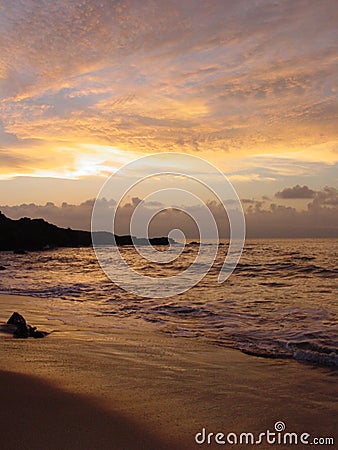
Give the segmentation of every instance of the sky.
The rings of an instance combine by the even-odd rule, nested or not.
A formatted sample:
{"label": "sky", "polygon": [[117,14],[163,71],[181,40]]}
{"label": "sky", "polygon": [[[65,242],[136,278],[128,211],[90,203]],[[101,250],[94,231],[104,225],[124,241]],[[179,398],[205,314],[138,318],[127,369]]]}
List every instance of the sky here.
{"label": "sky", "polygon": [[[56,222],[71,226],[81,224],[80,211],[95,198],[107,177],[122,166],[138,157],[157,152],[184,152],[204,158],[225,173],[237,191],[253,229],[262,222],[268,236],[272,228],[296,220],[304,235],[316,233],[309,219],[310,213],[320,225],[320,234],[334,235],[337,221],[338,97],[338,3],[330,0],[254,0],[203,0],[134,0],[130,1],[0,0],[0,208],[13,216],[40,214]],[[62,204],[71,207],[74,215],[63,216]],[[56,208],[52,217],[49,210],[51,202]],[[142,198],[142,188],[134,197]]]}

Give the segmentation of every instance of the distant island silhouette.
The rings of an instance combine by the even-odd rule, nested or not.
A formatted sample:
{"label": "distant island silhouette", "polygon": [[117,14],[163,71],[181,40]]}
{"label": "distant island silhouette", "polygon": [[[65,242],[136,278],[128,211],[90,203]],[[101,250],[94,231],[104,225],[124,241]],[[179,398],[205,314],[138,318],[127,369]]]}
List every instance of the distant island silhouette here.
{"label": "distant island silhouette", "polygon": [[[18,252],[25,251],[32,251],[50,249],[60,247],[87,247],[92,246],[92,236],[91,232],[80,230],[74,230],[70,228],[62,228],[49,223],[43,219],[31,219],[26,217],[16,220],[10,219],[0,212],[0,251],[14,251]],[[168,245],[174,241],[168,237],[140,238],[133,237],[129,235],[116,235],[112,233],[103,231],[93,232],[94,241],[95,245],[115,245],[119,246],[134,245]]]}

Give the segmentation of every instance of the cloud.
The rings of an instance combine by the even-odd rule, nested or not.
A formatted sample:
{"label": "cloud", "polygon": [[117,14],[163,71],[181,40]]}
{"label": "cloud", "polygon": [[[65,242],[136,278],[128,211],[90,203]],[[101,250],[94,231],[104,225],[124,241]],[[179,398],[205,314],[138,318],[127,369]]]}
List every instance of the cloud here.
{"label": "cloud", "polygon": [[248,204],[252,204],[250,205],[256,204],[256,201],[253,199],[249,199],[243,198],[242,200],[241,198],[241,203],[245,205]]}
{"label": "cloud", "polygon": [[277,192],[275,195],[276,198],[285,199],[310,199],[315,197],[316,193],[316,192],[305,185],[303,186],[297,185],[291,188],[285,188],[281,191]]}
{"label": "cloud", "polygon": [[[110,145],[124,151],[143,153],[159,151],[209,152],[242,156],[307,149],[315,161],[321,161],[324,155],[313,146],[337,145],[336,126],[337,100],[336,62],[337,46],[336,34],[337,10],[335,3],[328,0],[320,2],[303,0],[276,2],[268,0],[248,1],[142,1],[87,0],[82,2],[55,1],[13,0],[2,5],[0,20],[0,37],[2,44],[0,59],[0,91],[2,119],[7,133],[5,138],[12,149],[17,143],[9,137],[16,135],[18,139],[39,139],[53,158],[40,161],[39,169],[69,172],[63,161],[62,146],[79,153],[83,151],[82,144]],[[336,155],[331,151],[327,156],[330,162]],[[28,154],[33,145],[26,141]],[[26,173],[35,169],[26,164]],[[69,158],[71,165],[77,161],[75,157]]]}
{"label": "cloud", "polygon": [[[91,213],[94,202],[94,200],[88,200],[78,205],[72,205],[65,202],[58,206],[52,202],[48,202],[44,205],[38,205],[34,203],[9,206],[2,206],[0,207],[3,213],[14,219],[17,219],[22,217],[39,218],[43,218],[49,222],[65,228],[70,227],[77,229],[83,229],[90,230],[90,223]],[[104,207],[109,209],[109,203]]]}
{"label": "cloud", "polygon": [[243,174],[238,174],[228,175],[229,180],[232,182],[242,183],[243,182],[250,182],[254,181],[269,182],[276,181],[276,178],[272,177],[264,176],[258,173],[241,173]]}
{"label": "cloud", "polygon": [[314,198],[313,202],[308,205],[309,209],[315,209],[328,206],[328,207],[332,206],[333,207],[338,207],[338,191],[336,188],[332,187],[326,187],[321,191],[316,192],[315,198]]}
{"label": "cloud", "polygon": [[6,132],[2,122],[0,119],[0,147],[9,146],[14,146],[18,144],[19,140],[15,134]]}
{"label": "cloud", "polygon": [[[284,205],[280,205],[265,201],[249,201],[244,202],[247,226],[247,237],[337,237],[338,231],[338,190],[332,187],[326,187],[319,191],[312,191],[312,199],[307,205],[306,209],[299,211],[292,207]],[[296,197],[286,197],[291,200]],[[292,190],[291,196],[296,193]]]}
{"label": "cloud", "polygon": [[[247,228],[247,237],[336,237],[338,232],[338,190],[332,187],[327,187],[317,192],[305,210],[298,211],[293,207],[260,201],[247,199],[243,199]],[[25,216],[36,218],[42,217],[50,222],[63,227],[71,227],[77,229],[90,229],[91,214],[94,200],[89,200],[78,205],[69,204],[65,202],[58,206],[53,203],[49,202],[44,205],[26,204],[15,206],[0,206],[0,210],[11,218],[19,218]],[[198,239],[198,230],[189,215],[176,208],[167,208],[163,207],[163,211],[156,216],[150,224],[149,231],[151,236],[167,235],[173,228],[179,228],[185,233],[188,239]],[[139,206],[139,213],[142,218],[147,217],[161,205],[157,202],[148,203],[137,197],[133,197],[130,201],[119,207],[117,211],[115,232],[119,234],[130,234],[130,221],[135,208]],[[223,206],[215,202],[208,202],[207,204],[217,223],[221,237],[228,237],[228,224]],[[116,206],[115,200],[100,199],[98,203],[98,221],[104,229],[108,231],[106,222],[107,216],[111,218]],[[199,215],[200,205],[191,205],[186,208],[187,213]],[[229,209],[234,206],[228,204]]]}
{"label": "cloud", "polygon": [[6,172],[9,168],[13,170],[13,169],[19,171],[28,164],[32,162],[32,158],[29,158],[14,152],[3,149],[0,146],[0,152],[1,168],[0,170]]}
{"label": "cloud", "polygon": [[7,132],[1,120],[0,121],[0,174],[3,170],[6,172],[9,168],[18,171],[30,164],[34,161],[36,163],[36,159],[30,155],[26,155],[22,152],[21,148],[25,145],[36,145],[36,141],[35,143],[34,140],[21,140],[13,133]]}

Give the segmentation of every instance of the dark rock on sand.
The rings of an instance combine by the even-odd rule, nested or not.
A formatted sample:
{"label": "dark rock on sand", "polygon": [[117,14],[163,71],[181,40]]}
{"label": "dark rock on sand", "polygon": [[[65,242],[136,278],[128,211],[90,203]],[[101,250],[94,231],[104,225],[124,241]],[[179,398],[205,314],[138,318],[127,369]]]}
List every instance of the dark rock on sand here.
{"label": "dark rock on sand", "polygon": [[6,270],[6,267],[4,266],[0,266],[0,271]]}
{"label": "dark rock on sand", "polygon": [[16,329],[12,335],[16,338],[26,338],[30,337],[37,338],[41,338],[45,337],[48,333],[46,332],[37,330],[37,328],[27,324],[25,319],[20,313],[14,312],[7,322],[8,325],[15,325]]}
{"label": "dark rock on sand", "polygon": [[28,329],[29,337],[37,338],[41,338],[45,337],[48,333],[46,332],[37,330],[37,327],[33,327],[29,325],[28,324]]}
{"label": "dark rock on sand", "polygon": [[18,325],[17,323],[17,327],[13,334],[14,337],[19,338],[27,338],[29,337],[29,333],[28,328],[26,324],[19,323]]}
{"label": "dark rock on sand", "polygon": [[8,318],[7,324],[19,325],[22,324],[26,325],[26,321],[24,317],[20,314],[18,312],[14,312],[9,319]]}
{"label": "dark rock on sand", "polygon": [[13,336],[17,338],[28,338],[29,334],[28,328],[26,322],[26,321],[22,315],[16,312],[15,311],[9,319],[8,318],[7,324],[14,325],[16,326],[16,330],[14,331]]}

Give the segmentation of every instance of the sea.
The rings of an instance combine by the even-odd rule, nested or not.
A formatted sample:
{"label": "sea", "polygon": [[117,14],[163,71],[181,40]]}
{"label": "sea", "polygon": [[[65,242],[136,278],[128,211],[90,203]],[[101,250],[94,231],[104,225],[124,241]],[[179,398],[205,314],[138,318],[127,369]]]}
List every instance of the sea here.
{"label": "sea", "polygon": [[[141,321],[151,322],[162,332],[191,339],[199,339],[215,345],[234,348],[246,353],[262,357],[292,359],[308,364],[323,366],[338,367],[337,239],[248,239],[237,267],[224,283],[218,283],[218,274],[223,264],[228,247],[226,240],[219,247],[214,264],[201,281],[186,292],[167,298],[144,298],[125,291],[110,280],[103,271],[92,248],[62,248],[18,255],[11,252],[0,252],[0,265],[4,268],[0,272],[0,292],[33,296],[37,302],[45,301],[47,318],[60,320],[67,324],[78,327],[85,326],[96,330],[114,323],[132,317]],[[158,277],[159,287],[168,278],[189,267],[196,257],[199,245],[186,245],[181,255],[176,260],[163,264],[150,263],[132,247],[121,247],[121,253],[126,261],[131,261],[135,270],[142,274]]]}

